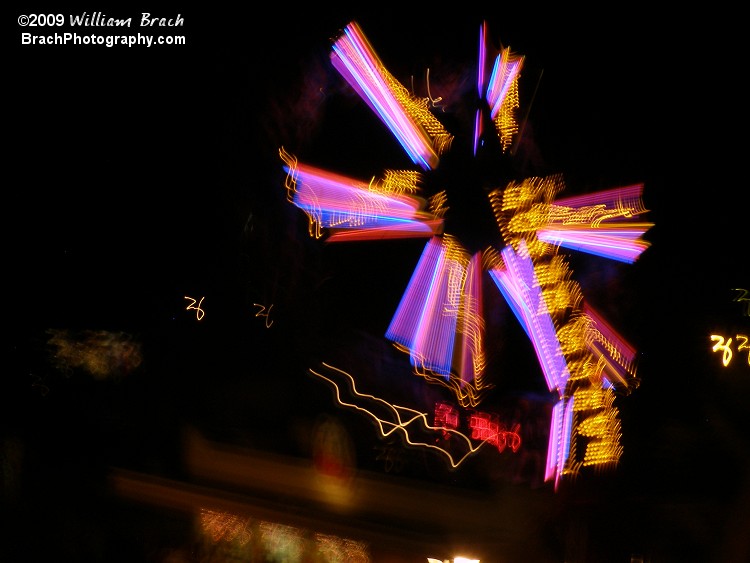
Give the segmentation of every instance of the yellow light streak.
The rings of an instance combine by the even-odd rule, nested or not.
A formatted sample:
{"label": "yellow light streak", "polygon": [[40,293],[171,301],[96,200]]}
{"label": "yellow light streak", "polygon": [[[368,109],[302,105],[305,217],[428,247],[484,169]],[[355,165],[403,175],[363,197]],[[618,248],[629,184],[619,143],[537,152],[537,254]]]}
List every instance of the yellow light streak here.
{"label": "yellow light streak", "polygon": [[[468,436],[450,427],[429,425],[427,414],[410,408],[393,404],[372,395],[359,392],[356,387],[355,381],[352,375],[329,364],[322,363],[325,368],[348,379],[352,393],[359,399],[371,401],[385,407],[392,415],[392,420],[387,420],[379,417],[370,410],[356,404],[345,401],[341,395],[341,388],[333,379],[313,369],[309,369],[310,373],[330,383],[335,389],[336,401],[342,406],[352,408],[366,414],[374,420],[382,436],[387,437],[397,432],[401,432],[407,444],[416,447],[422,447],[434,450],[446,456],[452,468],[456,468],[470,456],[476,452],[493,438],[488,438],[475,445]],[[442,436],[446,433],[455,438],[466,447],[466,452],[461,456],[454,457],[452,453],[445,449],[426,442],[415,440],[410,433],[410,427],[418,427],[413,430],[419,430],[437,433]]]}
{"label": "yellow light streak", "polygon": [[722,362],[725,368],[728,366],[732,359],[733,354],[731,349],[732,339],[731,337],[726,340],[726,343],[724,336],[712,334],[710,337],[712,342],[713,341],[717,343],[712,347],[712,352],[723,351]]}
{"label": "yellow light streak", "polygon": [[202,320],[204,316],[204,312],[201,307],[204,297],[201,297],[196,307],[196,301],[194,298],[187,296],[183,297],[191,302],[186,308],[186,310],[196,310],[196,316],[198,321]]}

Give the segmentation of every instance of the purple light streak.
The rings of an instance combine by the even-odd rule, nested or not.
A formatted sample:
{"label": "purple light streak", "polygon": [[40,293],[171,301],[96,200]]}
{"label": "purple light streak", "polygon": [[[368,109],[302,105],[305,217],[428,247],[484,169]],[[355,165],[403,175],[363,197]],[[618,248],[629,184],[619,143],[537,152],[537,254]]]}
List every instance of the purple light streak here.
{"label": "purple light streak", "polygon": [[516,58],[512,58],[509,48],[505,48],[496,58],[487,89],[486,98],[491,110],[490,117],[494,120],[506,98],[511,85],[518,76],[520,72],[523,62],[523,57]]}
{"label": "purple light streak", "polygon": [[556,488],[569,457],[572,431],[574,397],[567,399],[560,399],[553,407],[548,446],[547,458],[545,476],[545,482],[554,477]]}
{"label": "purple light streak", "polygon": [[595,193],[556,200],[550,208],[550,221],[546,227],[537,231],[537,236],[540,240],[559,246],[627,263],[633,263],[650,244],[640,237],[654,225],[651,223],[630,221],[645,211],[641,199],[643,186],[639,184]]}
{"label": "purple light streak", "polygon": [[351,22],[344,30],[344,34],[334,43],[331,58],[332,64],[384,123],[406,151],[413,162],[426,170],[433,169],[437,166],[439,159],[425,130],[410,117],[395,95],[386,78],[384,66],[372,48],[358,24]]}
{"label": "purple light streak", "polygon": [[443,376],[446,380],[450,378],[455,336],[460,304],[463,278],[466,274],[466,267],[453,257],[449,246],[454,243],[435,237],[427,243],[386,333],[387,338],[409,349],[412,364],[415,368],[428,370]]}
{"label": "purple light streak", "polygon": [[550,391],[554,389],[561,394],[570,375],[553,322],[544,302],[540,286],[536,278],[532,261],[527,252],[525,243],[522,239],[518,254],[509,246],[505,247],[501,253],[507,268],[503,269],[494,268],[489,270],[491,276],[508,302],[532,342]]}
{"label": "purple light streak", "polygon": [[[485,77],[487,54],[487,23],[485,20],[480,27],[479,40],[478,65],[477,80],[478,99],[483,99],[485,88]],[[483,132],[483,117],[482,109],[477,109],[475,116],[475,121],[473,145],[473,155],[477,156],[478,144]]]}
{"label": "purple light streak", "polygon": [[319,228],[328,228],[333,230],[329,240],[375,239],[413,237],[430,237],[442,227],[442,221],[421,210],[425,202],[421,198],[390,193],[379,192],[366,183],[302,164],[284,167],[295,188],[290,193],[291,202],[307,213],[312,223],[317,224]]}

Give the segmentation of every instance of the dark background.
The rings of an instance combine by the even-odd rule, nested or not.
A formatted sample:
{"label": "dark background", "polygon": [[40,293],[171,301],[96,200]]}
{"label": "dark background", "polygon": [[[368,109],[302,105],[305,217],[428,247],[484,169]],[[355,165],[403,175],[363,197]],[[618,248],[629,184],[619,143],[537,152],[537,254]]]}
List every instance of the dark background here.
{"label": "dark background", "polygon": [[[97,506],[109,467],[124,467],[158,475],[182,476],[179,433],[188,425],[219,441],[303,457],[311,455],[299,431],[325,412],[339,416],[349,425],[361,469],[385,471],[373,452],[380,442],[368,420],[334,408],[330,391],[306,372],[324,360],[361,373],[374,392],[429,409],[429,399],[382,336],[424,244],[421,240],[327,244],[307,237],[306,218],[286,200],[280,146],[308,163],[366,180],[388,168],[414,168],[390,134],[327,63],[331,41],[349,21],[357,20],[391,74],[425,96],[427,70],[432,98],[442,98],[438,114],[457,134],[455,149],[467,148],[479,26],[487,18],[492,41],[526,56],[521,82],[521,108],[527,118],[522,148],[507,164],[510,175],[564,174],[570,195],[643,182],[651,247],[631,266],[588,256],[572,256],[575,275],[585,296],[638,351],[639,388],[620,400],[625,453],[615,475],[584,478],[561,494],[590,518],[592,552],[608,553],[603,534],[616,537],[617,554],[640,552],[653,561],[741,561],[749,550],[739,531],[748,529],[748,446],[746,413],[750,378],[746,353],[737,353],[726,369],[711,348],[710,334],[749,334],[750,323],[736,288],[749,289],[743,106],[737,103],[740,70],[730,15],[659,17],[634,9],[612,14],[520,10],[430,11],[417,17],[387,11],[272,10],[271,15],[221,9],[153,13],[186,20],[183,28],[139,30],[136,9],[113,11],[107,16],[135,18],[130,32],[185,35],[187,45],[168,47],[21,46],[19,27],[10,35],[7,165],[4,252],[7,365],[2,389],[3,485],[10,542],[6,559],[46,551],[112,561],[118,517],[94,525],[87,509]],[[488,408],[503,409],[524,397],[533,401],[547,394],[531,348],[510,316],[495,326],[499,341],[491,353],[492,367],[501,375]],[[52,333],[80,339],[86,330],[106,335],[110,343],[134,342],[140,351],[98,377],[55,356]],[[500,486],[507,477],[494,472],[490,458],[455,471],[405,452],[405,473],[422,481],[481,490]],[[477,210],[468,205],[451,210],[450,220],[459,232],[485,240],[492,234],[470,226]],[[203,300],[200,321],[185,296]],[[460,166],[446,180],[461,183]]]}

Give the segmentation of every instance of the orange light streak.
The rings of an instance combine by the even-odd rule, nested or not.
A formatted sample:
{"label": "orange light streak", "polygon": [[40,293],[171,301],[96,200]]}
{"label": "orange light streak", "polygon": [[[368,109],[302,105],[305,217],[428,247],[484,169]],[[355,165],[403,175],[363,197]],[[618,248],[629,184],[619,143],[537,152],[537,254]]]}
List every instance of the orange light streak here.
{"label": "orange light streak", "polygon": [[273,324],[274,320],[270,320],[270,315],[273,304],[268,307],[267,312],[265,306],[254,302],[254,306],[259,308],[258,312],[255,315],[255,317],[265,317],[265,327],[270,328]]}

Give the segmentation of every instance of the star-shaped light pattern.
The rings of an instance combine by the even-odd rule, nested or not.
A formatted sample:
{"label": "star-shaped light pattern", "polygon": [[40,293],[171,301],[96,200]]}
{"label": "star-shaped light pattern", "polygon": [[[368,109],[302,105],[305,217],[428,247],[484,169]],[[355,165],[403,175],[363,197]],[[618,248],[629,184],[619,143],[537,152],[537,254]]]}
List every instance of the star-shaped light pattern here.
{"label": "star-shaped light pattern", "polygon": [[[504,245],[499,249],[490,244],[483,251],[471,253],[458,237],[445,231],[444,217],[450,207],[444,190],[426,199],[420,195],[421,174],[436,170],[454,138],[430,111],[430,99],[414,96],[387,71],[357,23],[352,21],[334,42],[330,57],[333,66],[386,125],[419,170],[387,170],[380,179],[363,180],[341,176],[300,162],[283,148],[279,151],[287,174],[288,199],[308,215],[311,235],[329,241],[421,237],[429,239],[384,336],[409,355],[415,373],[452,391],[461,407],[472,408],[479,404],[493,386],[485,382],[485,322],[483,317],[482,278],[485,271],[496,285],[532,343],[549,391],[558,396],[553,409],[545,478],[558,484],[563,475],[573,475],[586,466],[598,468],[616,466],[622,453],[619,415],[614,403],[615,392],[628,393],[639,383],[635,376],[635,350],[585,301],[567,260],[558,250],[564,248],[632,264],[650,244],[641,237],[654,224],[637,220],[646,210],[641,202],[643,185],[632,185],[577,197],[556,198],[566,188],[561,174],[510,182],[489,192],[488,197]],[[475,157],[485,135],[484,123],[493,123],[500,154],[507,153],[518,133],[519,79],[525,58],[507,48],[495,49],[488,42],[486,21],[480,27],[477,88],[481,104],[475,119],[473,144]]]}

